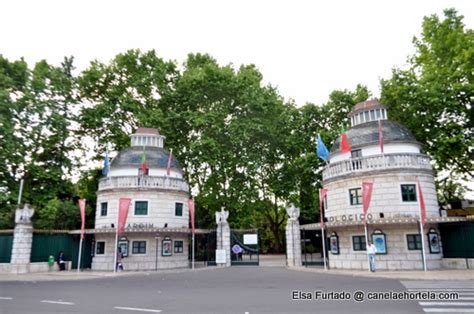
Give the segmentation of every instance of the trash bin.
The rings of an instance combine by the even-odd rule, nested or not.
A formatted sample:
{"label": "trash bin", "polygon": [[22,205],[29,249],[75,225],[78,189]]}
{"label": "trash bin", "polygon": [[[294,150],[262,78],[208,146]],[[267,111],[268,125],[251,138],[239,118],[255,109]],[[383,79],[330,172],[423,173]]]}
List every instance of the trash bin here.
{"label": "trash bin", "polygon": [[49,270],[51,271],[53,266],[54,266],[55,261],[53,256],[51,254],[48,258],[48,262]]}

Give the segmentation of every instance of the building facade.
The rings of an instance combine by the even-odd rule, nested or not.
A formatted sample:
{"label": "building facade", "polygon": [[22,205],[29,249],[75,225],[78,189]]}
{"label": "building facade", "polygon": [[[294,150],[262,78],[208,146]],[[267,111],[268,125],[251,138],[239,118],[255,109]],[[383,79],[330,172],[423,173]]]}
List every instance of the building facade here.
{"label": "building facade", "polygon": [[[323,173],[323,186],[327,189],[326,210],[329,264],[331,268],[354,269],[368,269],[362,198],[362,182],[373,182],[373,189],[371,201],[367,216],[368,226],[368,236],[377,248],[377,269],[395,270],[410,269],[423,269],[421,238],[419,227],[419,195],[416,182],[419,181],[426,206],[427,222],[423,230],[426,252],[427,269],[441,268],[442,246],[438,228],[438,223],[445,222],[450,218],[441,217],[430,158],[422,152],[422,146],[405,127],[398,123],[387,119],[387,107],[373,99],[357,104],[349,116],[352,126],[346,133],[351,148],[351,152],[342,152],[340,138],[335,142],[330,152],[329,162]],[[383,139],[383,152],[379,139],[380,132]]]}
{"label": "building facade", "polygon": [[[119,152],[111,162],[109,171],[106,177],[100,179],[97,195],[97,203],[95,223],[95,229],[91,231],[95,235],[94,254],[92,265],[92,270],[113,270],[116,244],[120,249],[123,255],[122,264],[125,270],[152,270],[189,267],[188,256],[189,214],[188,208],[189,188],[187,183],[183,177],[183,173],[177,160],[172,156],[170,162],[170,152],[164,149],[165,138],[157,129],[145,128],[139,128],[131,137],[131,146]],[[119,238],[118,244],[115,243],[119,203],[119,198],[127,198],[131,199],[125,231]],[[147,166],[143,167],[144,162]]]}

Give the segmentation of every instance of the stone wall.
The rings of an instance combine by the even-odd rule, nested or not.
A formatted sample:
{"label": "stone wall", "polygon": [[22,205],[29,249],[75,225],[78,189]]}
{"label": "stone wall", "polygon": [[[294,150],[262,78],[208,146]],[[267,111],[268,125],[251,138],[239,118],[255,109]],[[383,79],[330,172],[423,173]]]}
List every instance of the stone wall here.
{"label": "stone wall", "polygon": [[328,183],[324,188],[328,188],[326,217],[329,222],[336,220],[340,222],[344,215],[347,218],[362,214],[362,205],[350,205],[349,189],[357,188],[361,188],[363,181],[374,182],[373,191],[369,211],[373,218],[381,218],[380,213],[384,213],[384,218],[413,217],[419,217],[419,202],[403,202],[401,194],[401,184],[416,184],[416,176],[418,176],[423,193],[427,212],[427,217],[439,217],[439,209],[433,176],[420,171],[418,174],[416,170],[412,170],[408,173],[388,174],[376,174],[364,177],[353,177]]}
{"label": "stone wall", "polygon": [[[96,213],[95,228],[107,227],[110,228],[111,224],[117,225],[117,215],[120,197],[127,197],[132,199],[127,220],[127,224],[148,224],[152,223],[155,228],[163,228],[166,222],[169,228],[189,227],[189,221],[188,200],[189,196],[188,193],[168,191],[157,191],[156,189],[140,190],[135,190],[131,189],[126,191],[109,191],[98,192]],[[148,215],[142,216],[134,216],[134,201],[141,201],[148,201]],[[183,209],[182,216],[175,216],[175,202],[183,203]],[[101,203],[108,202],[107,216],[101,216]]]}
{"label": "stone wall", "polygon": [[[376,268],[382,270],[410,270],[423,269],[422,254],[422,250],[408,250],[406,234],[419,234],[417,225],[413,224],[411,225],[391,225],[369,226],[368,232],[369,238],[375,229],[381,230],[386,235],[387,255],[378,254],[376,258]],[[364,236],[364,229],[362,225],[355,227],[349,227],[330,230],[329,228],[327,236],[329,237],[333,231],[337,233],[339,240],[340,255],[336,255],[329,252],[329,262],[330,268],[337,269],[368,269],[368,263],[366,251],[353,251],[352,236]],[[424,227],[425,241],[425,249],[427,265],[427,269],[438,269],[442,267],[441,263],[442,253],[436,254],[430,254],[429,249],[427,236],[426,235],[431,227],[437,229],[436,225],[427,226]]]}
{"label": "stone wall", "polygon": [[[181,235],[160,233],[158,240],[158,256],[156,253],[156,244],[157,240],[154,235],[146,234],[139,234],[127,235],[129,242],[129,255],[121,260],[125,271],[149,270],[162,269],[185,268],[189,268],[188,251],[188,239],[187,235]],[[96,246],[98,241],[105,241],[105,254],[95,255],[92,262],[92,270],[110,271],[114,271],[115,235],[111,234],[104,235],[96,234]],[[165,237],[169,237],[172,241],[172,256],[162,256],[162,241]],[[132,249],[133,241],[146,241],[146,254],[133,254]],[[174,240],[183,241],[183,253],[174,253]]]}

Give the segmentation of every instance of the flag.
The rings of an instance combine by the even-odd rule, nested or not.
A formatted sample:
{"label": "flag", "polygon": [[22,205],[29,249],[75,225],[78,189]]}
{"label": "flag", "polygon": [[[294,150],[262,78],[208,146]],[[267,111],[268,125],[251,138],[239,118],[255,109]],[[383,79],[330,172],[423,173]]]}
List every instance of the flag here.
{"label": "flag", "polygon": [[318,133],[317,142],[317,156],[321,159],[327,162],[329,154],[328,150],[322,140],[319,134]]}
{"label": "flag", "polygon": [[417,185],[419,197],[420,216],[420,220],[422,225],[424,226],[426,222],[426,208],[420,184],[417,176]]}
{"label": "flag", "polygon": [[320,222],[322,230],[325,226],[324,221],[324,200],[327,194],[328,191],[329,190],[324,188],[319,190],[320,208]]}
{"label": "flag", "polygon": [[110,168],[109,161],[108,152],[107,149],[105,155],[104,159],[104,163],[102,171],[102,175],[105,176],[107,176],[109,171],[109,166]]}
{"label": "flag", "polygon": [[125,227],[128,214],[129,207],[131,202],[131,198],[120,198],[119,203],[118,224],[117,228],[118,235],[123,234],[125,230]]}
{"label": "flag", "polygon": [[367,215],[371,199],[372,191],[373,187],[373,183],[369,182],[363,182],[362,185],[362,193],[363,205],[364,221],[364,225],[367,225]]}
{"label": "flag", "polygon": [[86,200],[84,199],[79,199],[78,203],[79,203],[80,212],[81,220],[81,239],[84,239],[85,227],[85,217],[86,215],[85,210]]}
{"label": "flag", "polygon": [[194,235],[195,231],[195,212],[194,201],[192,197],[188,199],[188,205],[191,222],[192,232]]}
{"label": "flag", "polygon": [[350,144],[349,144],[346,132],[344,126],[341,131],[341,139],[340,148],[341,152],[346,153],[346,152],[350,152],[351,150]]}
{"label": "flag", "polygon": [[383,129],[382,120],[380,119],[378,120],[379,132],[379,143],[382,155],[384,152],[384,144],[383,133]]}
{"label": "flag", "polygon": [[172,157],[172,149],[170,149],[170,150],[167,166],[167,175],[170,176],[171,169]]}
{"label": "flag", "polygon": [[140,167],[142,176],[143,175],[147,175],[148,166],[147,163],[146,156],[145,147],[143,147],[143,151],[141,159],[141,165]]}

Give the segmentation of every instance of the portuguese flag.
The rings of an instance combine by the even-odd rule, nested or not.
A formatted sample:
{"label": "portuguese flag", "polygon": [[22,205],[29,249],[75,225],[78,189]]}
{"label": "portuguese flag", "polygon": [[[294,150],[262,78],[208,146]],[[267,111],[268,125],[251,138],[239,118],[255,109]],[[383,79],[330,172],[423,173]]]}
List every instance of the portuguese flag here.
{"label": "portuguese flag", "polygon": [[141,167],[140,165],[141,172],[144,176],[145,175],[147,174],[148,166],[146,158],[145,147],[144,147],[142,156],[141,161]]}
{"label": "portuguese flag", "polygon": [[346,153],[346,152],[350,152],[351,150],[350,144],[349,144],[345,128],[343,127],[342,126],[341,133],[341,139],[340,148],[341,152]]}

